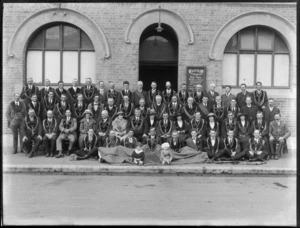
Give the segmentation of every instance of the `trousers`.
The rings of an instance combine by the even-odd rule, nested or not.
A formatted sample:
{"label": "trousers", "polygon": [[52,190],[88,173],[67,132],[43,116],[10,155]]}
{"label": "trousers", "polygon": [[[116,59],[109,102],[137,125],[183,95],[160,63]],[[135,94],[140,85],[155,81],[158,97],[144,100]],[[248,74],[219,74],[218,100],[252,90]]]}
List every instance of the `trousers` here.
{"label": "trousers", "polygon": [[[25,146],[27,150],[33,153],[35,153],[37,150],[39,146],[42,142],[42,140],[41,140],[36,136],[27,136],[28,139],[25,140],[23,144],[24,148]],[[32,145],[32,141],[34,141],[35,142],[33,148]]]}
{"label": "trousers", "polygon": [[93,156],[98,156],[98,148],[93,148],[93,149],[86,151],[84,151],[84,149],[77,150],[75,153],[79,156],[76,160],[82,160],[87,159]]}
{"label": "trousers", "polygon": [[48,139],[49,138],[45,135],[43,138],[44,148],[45,146],[45,152],[48,153],[49,153],[49,149],[51,153],[55,152],[56,141],[57,137],[56,135],[53,135],[52,138]]}
{"label": "trousers", "polygon": [[57,150],[62,151],[62,140],[67,139],[69,139],[69,145],[68,150],[72,150],[73,145],[75,142],[76,138],[73,134],[69,134],[61,133],[58,138],[57,137],[56,144]]}
{"label": "trousers", "polygon": [[23,142],[22,140],[23,136],[21,131],[22,119],[16,119],[13,121],[11,121],[10,126],[13,136],[13,149],[15,153],[17,152],[18,144],[18,138],[19,136],[20,145],[20,149],[24,148],[23,147]]}

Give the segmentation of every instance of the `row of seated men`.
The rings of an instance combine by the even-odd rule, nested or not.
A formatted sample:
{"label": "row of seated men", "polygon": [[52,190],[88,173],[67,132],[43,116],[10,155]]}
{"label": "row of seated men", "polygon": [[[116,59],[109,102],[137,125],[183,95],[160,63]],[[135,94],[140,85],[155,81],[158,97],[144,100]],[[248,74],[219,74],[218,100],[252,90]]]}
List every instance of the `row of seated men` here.
{"label": "row of seated men", "polygon": [[[72,117],[71,109],[66,109],[65,115],[62,119],[58,118],[53,118],[53,111],[47,110],[47,118],[42,121],[36,115],[34,110],[30,109],[26,118],[22,121],[21,128],[21,132],[22,138],[25,144],[25,150],[30,143],[32,138],[36,141],[35,146],[31,148],[30,157],[35,153],[43,138],[47,157],[52,154],[53,155],[57,149],[59,152],[57,157],[63,156],[62,151],[62,140],[68,138],[70,141],[68,153],[71,153],[72,147],[78,137],[79,149],[84,149],[85,141],[89,130],[92,129],[97,136],[97,146],[107,146],[107,139],[110,128],[116,133],[116,137],[122,139],[124,146],[129,139],[132,144],[132,137],[130,137],[130,131],[137,140],[144,143],[150,133],[151,128],[156,129],[159,144],[163,143],[169,140],[172,136],[173,131],[177,132],[178,136],[178,147],[184,146],[187,138],[191,135],[191,131],[195,130],[198,138],[200,139],[201,143],[210,137],[211,131],[216,132],[216,137],[226,139],[229,131],[238,139],[238,143],[243,151],[248,150],[249,144],[249,140],[254,134],[255,130],[259,130],[259,137],[264,140],[267,153],[271,152],[271,158],[278,159],[281,150],[290,134],[286,124],[280,122],[280,112],[274,115],[275,120],[270,123],[270,124],[263,119],[263,113],[259,111],[256,116],[257,119],[250,121],[247,114],[243,113],[239,113],[236,120],[233,111],[228,111],[226,119],[219,123],[214,113],[208,113],[208,121],[201,117],[201,111],[196,111],[190,122],[183,119],[183,114],[179,113],[171,119],[167,111],[162,114],[162,119],[157,119],[155,110],[151,109],[147,118],[142,117],[140,108],[136,108],[134,114],[130,119],[126,120],[121,109],[117,114],[117,118],[113,119],[110,118],[107,110],[102,110],[102,115],[100,120],[96,121],[93,117],[92,111],[88,109],[84,111],[83,117],[77,125],[77,119]],[[24,107],[23,103],[19,100],[18,94],[16,94],[16,101],[11,104],[16,106]],[[275,141],[280,144],[275,152],[274,145]],[[201,150],[201,145],[197,150]],[[58,133],[59,128],[60,134]]]}

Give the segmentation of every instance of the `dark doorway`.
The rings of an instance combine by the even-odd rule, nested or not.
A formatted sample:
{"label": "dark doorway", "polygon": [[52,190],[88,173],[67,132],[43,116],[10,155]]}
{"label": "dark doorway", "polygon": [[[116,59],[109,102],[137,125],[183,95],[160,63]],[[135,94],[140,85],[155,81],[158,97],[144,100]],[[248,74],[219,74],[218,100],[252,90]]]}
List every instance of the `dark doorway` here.
{"label": "dark doorway", "polygon": [[158,32],[154,29],[158,26],[158,24],[154,24],[147,27],[142,34],[140,39],[139,60],[139,80],[143,81],[145,90],[149,90],[152,81],[157,81],[157,88],[162,91],[165,87],[165,82],[170,81],[173,89],[177,90],[178,80],[178,42],[176,34],[174,30],[169,26],[165,24],[160,25],[164,28],[162,32]]}

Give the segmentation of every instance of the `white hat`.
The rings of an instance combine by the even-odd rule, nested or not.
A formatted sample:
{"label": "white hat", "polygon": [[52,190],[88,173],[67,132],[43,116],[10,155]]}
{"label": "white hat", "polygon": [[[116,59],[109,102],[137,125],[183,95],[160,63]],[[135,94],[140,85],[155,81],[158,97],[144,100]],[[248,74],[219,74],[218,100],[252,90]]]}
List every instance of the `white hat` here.
{"label": "white hat", "polygon": [[166,142],[162,144],[161,147],[162,149],[166,149],[170,147],[170,144]]}

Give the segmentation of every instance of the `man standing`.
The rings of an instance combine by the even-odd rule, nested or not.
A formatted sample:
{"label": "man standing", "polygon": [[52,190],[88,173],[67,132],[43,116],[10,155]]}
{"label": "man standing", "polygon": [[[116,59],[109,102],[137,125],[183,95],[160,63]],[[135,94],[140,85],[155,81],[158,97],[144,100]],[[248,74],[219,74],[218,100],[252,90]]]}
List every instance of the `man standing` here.
{"label": "man standing", "polygon": [[263,111],[264,120],[268,123],[268,128],[269,126],[269,125],[274,119],[275,121],[275,115],[280,113],[280,109],[278,107],[274,106],[274,100],[273,98],[269,98],[268,104],[266,108]]}
{"label": "man standing", "polygon": [[227,110],[227,109],[231,104],[231,100],[236,98],[235,97],[232,93],[231,95],[231,86],[226,86],[225,89],[225,95],[224,93],[221,97],[222,104],[226,110]]}
{"label": "man standing", "polygon": [[94,97],[97,93],[97,90],[95,86],[93,85],[92,84],[92,79],[90,78],[86,78],[86,85],[81,88],[81,93],[83,94],[83,98],[86,103],[89,104],[92,102],[93,102]]}
{"label": "man standing", "polygon": [[252,105],[252,101],[251,97],[247,97],[246,100],[246,106],[243,106],[241,110],[241,112],[247,115],[248,116],[248,120],[251,125],[252,123],[252,122],[256,120],[257,111],[258,111],[257,107],[254,105]]}
{"label": "man standing", "polygon": [[123,84],[123,90],[121,91],[121,95],[123,99],[122,98],[122,103],[124,100],[124,96],[127,96],[128,97],[128,101],[131,102],[132,102],[132,93],[129,89],[129,83],[128,81],[124,81]]}
{"label": "man standing", "polygon": [[268,101],[267,92],[262,90],[262,83],[258,81],[257,83],[256,81],[256,86],[257,90],[253,91],[252,94],[253,101],[254,105],[258,108],[259,111],[263,111],[263,110],[267,104]]}
{"label": "man standing", "polygon": [[123,94],[123,102],[120,104],[119,111],[122,111],[124,113],[124,117],[125,119],[129,119],[132,115],[133,114],[134,106],[132,102],[131,103],[129,97],[126,93],[124,96]]}
{"label": "man standing", "polygon": [[40,95],[39,94],[39,88],[34,85],[33,83],[33,79],[32,78],[28,78],[27,80],[27,84],[22,88],[22,91],[20,97],[24,101],[25,105],[30,102],[31,102],[31,98],[33,94],[37,95],[38,99]]}
{"label": "man standing", "polygon": [[181,104],[177,102],[177,96],[174,95],[172,98],[172,101],[169,105],[168,109],[169,115],[171,119],[171,120],[175,121],[178,114],[181,114],[182,110],[182,108]]}
{"label": "man standing", "polygon": [[120,104],[122,99],[121,94],[115,90],[115,85],[111,80],[109,83],[109,87],[110,87],[108,91],[106,91],[105,96],[105,104],[106,102],[108,103],[109,98],[113,98],[113,105],[116,105],[116,107],[119,107]]}
{"label": "man standing", "polygon": [[26,110],[33,109],[35,112],[36,116],[40,118],[41,120],[43,112],[41,111],[43,111],[41,105],[41,104],[38,100],[38,98],[36,94],[33,94],[31,98],[31,102],[28,103],[26,109]]}
{"label": "man standing", "polygon": [[151,109],[154,109],[155,111],[157,120],[163,119],[162,118],[162,116],[164,112],[168,112],[167,107],[167,105],[166,104],[162,102],[162,96],[160,95],[156,95],[155,100],[155,101],[152,105]]}
{"label": "man standing", "polygon": [[240,108],[236,105],[237,103],[235,98],[232,98],[231,101],[230,106],[227,107],[226,113],[228,114],[228,112],[232,112],[233,113],[235,117],[239,114],[237,113],[240,113]]}
{"label": "man standing", "polygon": [[168,107],[171,102],[172,98],[175,94],[176,97],[176,91],[171,88],[171,84],[168,80],[166,83],[166,88],[163,92],[162,90],[162,95],[163,101]]}
{"label": "man standing", "polygon": [[58,84],[58,88],[55,89],[55,95],[57,103],[61,102],[61,98],[63,94],[64,96],[65,94],[66,100],[69,100],[68,94],[67,90],[64,89],[64,83],[63,81],[59,81]]}
{"label": "man standing", "polygon": [[183,106],[187,104],[188,96],[189,98],[189,93],[187,91],[186,85],[184,82],[181,86],[181,91],[179,91],[178,95],[179,101],[181,104]]}
{"label": "man standing", "polygon": [[67,139],[69,140],[69,144],[67,154],[68,157],[72,151],[73,146],[77,137],[76,131],[77,127],[77,122],[76,118],[72,118],[71,116],[71,112],[70,110],[66,110],[66,117],[62,119],[59,125],[60,134],[56,141],[57,146],[57,150],[60,152],[54,157],[58,158],[63,157],[62,148],[62,140]]}
{"label": "man standing", "polygon": [[99,100],[102,105],[103,105],[107,102],[106,97],[107,90],[106,92],[105,87],[105,86],[103,81],[99,81],[99,90],[98,92],[99,96]]}
{"label": "man standing", "polygon": [[132,101],[132,102],[134,105],[134,107],[137,107],[139,104],[139,102],[141,98],[145,99],[146,103],[147,102],[146,98],[147,96],[147,92],[143,90],[143,83],[142,81],[138,81],[137,84],[138,88],[137,90],[133,92]]}
{"label": "man standing", "polygon": [[136,108],[134,112],[134,116],[132,116],[129,120],[129,124],[128,122],[127,128],[132,130],[134,134],[134,135],[139,142],[142,142],[143,136],[145,129],[145,119],[141,116],[141,112],[139,108]]}
{"label": "man standing", "polygon": [[[97,122],[101,117],[101,113],[103,108],[101,104],[99,99],[99,95],[97,93],[94,97],[94,101],[92,102],[88,105],[88,109],[92,111],[93,115],[93,117]],[[84,110],[83,111],[84,113]]]}
{"label": "man standing", "polygon": [[236,101],[237,101],[237,105],[240,109],[244,106],[246,106],[246,99],[247,97],[251,97],[252,96],[251,93],[246,90],[247,88],[245,87],[247,87],[245,83],[242,83],[240,87],[241,87],[241,92],[237,94]]}
{"label": "man standing", "polygon": [[[286,123],[282,121],[281,120],[281,114],[279,113],[277,114],[275,114],[275,120],[270,123],[269,130],[269,136],[271,151],[271,159],[273,159],[278,160],[278,159],[281,154],[281,150],[284,145],[285,144],[287,139],[291,134],[291,133],[288,128]],[[275,144],[277,143],[279,144],[275,152]]]}
{"label": "man standing", "polygon": [[8,123],[8,127],[12,129],[11,130],[13,135],[13,154],[17,153],[18,141],[18,136],[19,134],[21,152],[22,152],[23,146],[22,137],[23,139],[21,127],[22,127],[22,122],[23,122],[26,115],[26,108],[24,103],[20,101],[20,94],[16,92],[14,96],[15,100],[11,102],[10,103],[7,110],[6,115]]}
{"label": "man standing", "polygon": [[42,102],[43,100],[48,98],[48,95],[50,91],[54,92],[54,87],[53,89],[50,85],[50,81],[49,79],[45,79],[45,87],[40,90],[40,96],[39,100]]}
{"label": "man standing", "polygon": [[65,116],[66,109],[67,110],[71,110],[71,106],[68,104],[66,95],[64,93],[61,95],[60,102],[56,104],[53,111],[54,117],[55,118],[56,118],[59,124],[61,121]]}
{"label": "man standing", "polygon": [[201,84],[197,84],[196,87],[196,91],[192,94],[194,99],[194,102],[198,105],[200,105],[202,101],[203,96],[205,95],[203,91],[202,90],[202,86]]}
{"label": "man standing", "polygon": [[49,156],[53,157],[54,153],[55,153],[56,141],[58,134],[58,130],[59,124],[58,124],[56,119],[54,118],[53,117],[53,112],[50,110],[48,110],[47,113],[47,118],[43,120],[43,133],[44,137],[43,138],[43,142],[46,153],[46,157],[50,157]]}
{"label": "man standing", "polygon": [[46,95],[43,99],[41,104],[43,108],[42,107],[43,113],[43,119],[47,118],[47,111],[49,110],[53,111],[55,107],[56,103],[56,100],[54,95],[54,91],[49,91],[48,96],[47,98]]}
{"label": "man standing", "polygon": [[[26,154],[29,154],[30,159],[33,155],[38,149],[38,148],[42,141],[42,126],[40,120],[35,114],[34,110],[30,109],[28,112],[28,117],[25,117],[25,121],[23,121],[22,131],[23,139],[23,147]],[[34,146],[32,146],[32,141],[34,141]]]}
{"label": "man standing", "polygon": [[162,93],[158,90],[157,89],[157,84],[154,80],[152,83],[151,81],[151,88],[147,93],[147,95],[146,100],[148,105],[151,106],[155,101],[155,99],[156,95],[160,95]]}
{"label": "man standing", "polygon": [[75,104],[77,101],[77,96],[80,92],[81,94],[81,90],[78,86],[78,81],[77,79],[73,79],[72,83],[72,87],[69,88],[68,91],[69,100],[71,104]]}
{"label": "man standing", "polygon": [[117,114],[118,109],[117,108],[115,104],[114,106],[114,99],[112,98],[108,98],[108,101],[106,105],[104,105],[103,110],[106,110],[108,112],[108,116],[109,116],[111,123],[114,120]]}
{"label": "man standing", "polygon": [[206,121],[208,120],[208,115],[211,111],[212,108],[211,107],[208,101],[208,99],[207,95],[204,95],[202,99],[202,101],[199,106],[199,107],[201,114]]}
{"label": "man standing", "polygon": [[215,84],[213,83],[210,84],[210,89],[207,93],[208,99],[208,101],[210,104],[212,108],[215,104],[215,100],[218,95],[219,97],[219,93],[217,92],[215,92]]}
{"label": "man standing", "polygon": [[[80,93],[78,93],[77,96],[77,100],[73,103],[73,107],[72,111],[73,115],[76,119],[78,123],[79,123],[84,116],[83,115],[84,111],[87,109],[87,105],[84,101],[83,99],[83,95]],[[79,126],[76,127],[79,128]]]}

